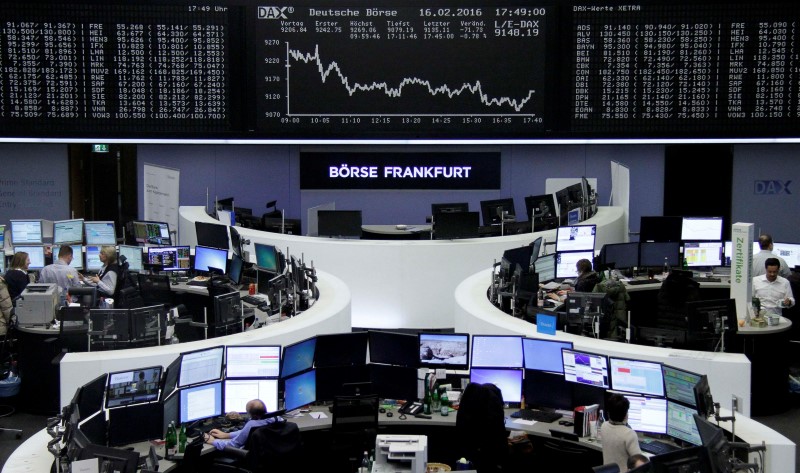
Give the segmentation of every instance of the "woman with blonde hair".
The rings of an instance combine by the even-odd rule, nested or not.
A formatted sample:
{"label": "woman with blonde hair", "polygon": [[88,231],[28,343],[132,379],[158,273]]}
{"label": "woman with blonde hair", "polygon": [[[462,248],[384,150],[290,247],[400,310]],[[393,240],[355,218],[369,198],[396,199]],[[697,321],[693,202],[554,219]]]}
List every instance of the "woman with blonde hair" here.
{"label": "woman with blonde hair", "polygon": [[101,248],[99,255],[100,260],[103,264],[99,273],[95,276],[84,278],[84,282],[90,285],[96,286],[99,292],[105,297],[109,297],[114,298],[118,292],[116,291],[119,279],[120,269],[117,263],[117,254],[115,246],[109,245]]}
{"label": "woman with blonde hair", "polygon": [[20,251],[13,255],[9,268],[5,274],[4,278],[8,287],[9,294],[12,300],[18,297],[24,290],[30,281],[28,273],[28,268],[31,262],[28,252]]}

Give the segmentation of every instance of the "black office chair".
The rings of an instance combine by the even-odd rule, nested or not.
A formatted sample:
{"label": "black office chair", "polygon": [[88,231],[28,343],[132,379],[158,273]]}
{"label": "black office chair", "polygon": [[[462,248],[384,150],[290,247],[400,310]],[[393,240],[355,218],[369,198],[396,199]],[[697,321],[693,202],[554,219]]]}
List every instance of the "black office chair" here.
{"label": "black office chair", "polygon": [[171,287],[169,276],[160,274],[143,274],[139,273],[137,276],[138,280],[140,293],[146,305],[167,304],[171,304],[172,300]]}
{"label": "black office chair", "polygon": [[355,471],[359,465],[364,451],[368,451],[374,448],[378,428],[379,400],[377,396],[371,395],[367,396],[335,396],[332,413],[332,459],[338,467],[332,470],[336,471]]}
{"label": "black office chair", "polygon": [[281,420],[251,430],[243,449],[227,447],[222,452],[230,457],[219,459],[214,464],[212,471],[216,473],[234,472],[239,473],[262,473],[280,471],[303,471],[303,444],[299,428],[295,423]]}

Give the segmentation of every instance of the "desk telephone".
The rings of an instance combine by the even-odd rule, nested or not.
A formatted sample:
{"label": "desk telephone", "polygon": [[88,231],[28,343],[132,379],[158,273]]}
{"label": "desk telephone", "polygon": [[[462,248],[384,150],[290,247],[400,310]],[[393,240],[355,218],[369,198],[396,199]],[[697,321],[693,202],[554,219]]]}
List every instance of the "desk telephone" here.
{"label": "desk telephone", "polygon": [[423,410],[422,403],[418,402],[411,403],[407,403],[397,411],[401,414],[406,414],[413,415],[422,414]]}

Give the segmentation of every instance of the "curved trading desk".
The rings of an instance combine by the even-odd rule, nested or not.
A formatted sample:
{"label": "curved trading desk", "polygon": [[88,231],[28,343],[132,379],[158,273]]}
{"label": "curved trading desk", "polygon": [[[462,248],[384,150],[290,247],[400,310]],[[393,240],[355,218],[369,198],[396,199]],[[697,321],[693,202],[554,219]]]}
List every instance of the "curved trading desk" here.
{"label": "curved trading desk", "polygon": [[151,347],[97,352],[69,353],[64,356],[60,365],[60,397],[62,406],[69,402],[77,388],[103,373],[160,365],[167,366],[181,353],[221,345],[263,345],[274,344],[287,345],[319,334],[351,332],[350,303],[350,292],[345,284],[339,279],[321,271],[317,271],[320,297],[312,307],[295,317],[277,324],[268,325],[251,331],[199,341]]}
{"label": "curved trading desk", "polygon": [[[313,261],[315,267],[325,269],[343,280],[352,293],[352,318],[354,326],[376,328],[449,328],[454,327],[452,294],[460,281],[500,259],[505,250],[526,245],[541,236],[548,242],[555,242],[556,230],[498,237],[457,240],[388,241],[384,240],[346,240],[278,234],[237,227],[241,237],[252,241],[246,250],[254,255],[252,244],[256,242],[273,245],[296,256],[303,255],[307,265]],[[624,241],[627,232],[622,207],[600,207],[596,215],[583,223],[597,225],[596,246]],[[179,238],[182,245],[196,245],[195,221],[220,224],[205,213],[204,207],[184,207],[180,207]]]}
{"label": "curved trading desk", "polygon": [[492,271],[487,269],[469,277],[458,286],[455,293],[455,332],[487,334],[504,334],[569,341],[573,343],[576,349],[613,356],[659,362],[698,373],[707,375],[715,400],[725,406],[735,394],[741,401],[743,415],[738,415],[735,427],[737,436],[750,443],[760,443],[763,439],[767,444],[767,471],[775,473],[793,471],[795,463],[795,445],[790,440],[750,419],[751,397],[750,361],[744,354],[703,352],[636,345],[596,339],[560,332],[553,336],[536,333],[536,325],[510,316],[492,305],[486,297],[486,289]]}

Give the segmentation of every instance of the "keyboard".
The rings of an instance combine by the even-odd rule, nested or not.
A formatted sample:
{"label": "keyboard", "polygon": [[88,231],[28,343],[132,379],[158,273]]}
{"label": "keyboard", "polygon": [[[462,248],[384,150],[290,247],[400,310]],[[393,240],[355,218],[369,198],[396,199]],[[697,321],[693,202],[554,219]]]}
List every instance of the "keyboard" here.
{"label": "keyboard", "polygon": [[635,280],[630,280],[625,283],[628,285],[632,285],[636,286],[637,285],[656,284],[660,284],[663,282],[659,280],[641,279],[633,279]]}
{"label": "keyboard", "polygon": [[721,282],[721,278],[709,277],[693,277],[693,280],[697,282]]}
{"label": "keyboard", "polygon": [[656,440],[648,439],[640,440],[640,448],[642,451],[656,455],[667,453],[679,449],[679,447],[666,443]]}
{"label": "keyboard", "polygon": [[245,295],[241,297],[242,301],[252,305],[256,305],[257,306],[266,302],[268,301],[265,298],[257,296],[251,295]]}
{"label": "keyboard", "polygon": [[551,423],[561,418],[563,416],[556,412],[528,409],[522,409],[511,414],[511,418],[520,418],[526,420],[530,420],[547,423]]}

